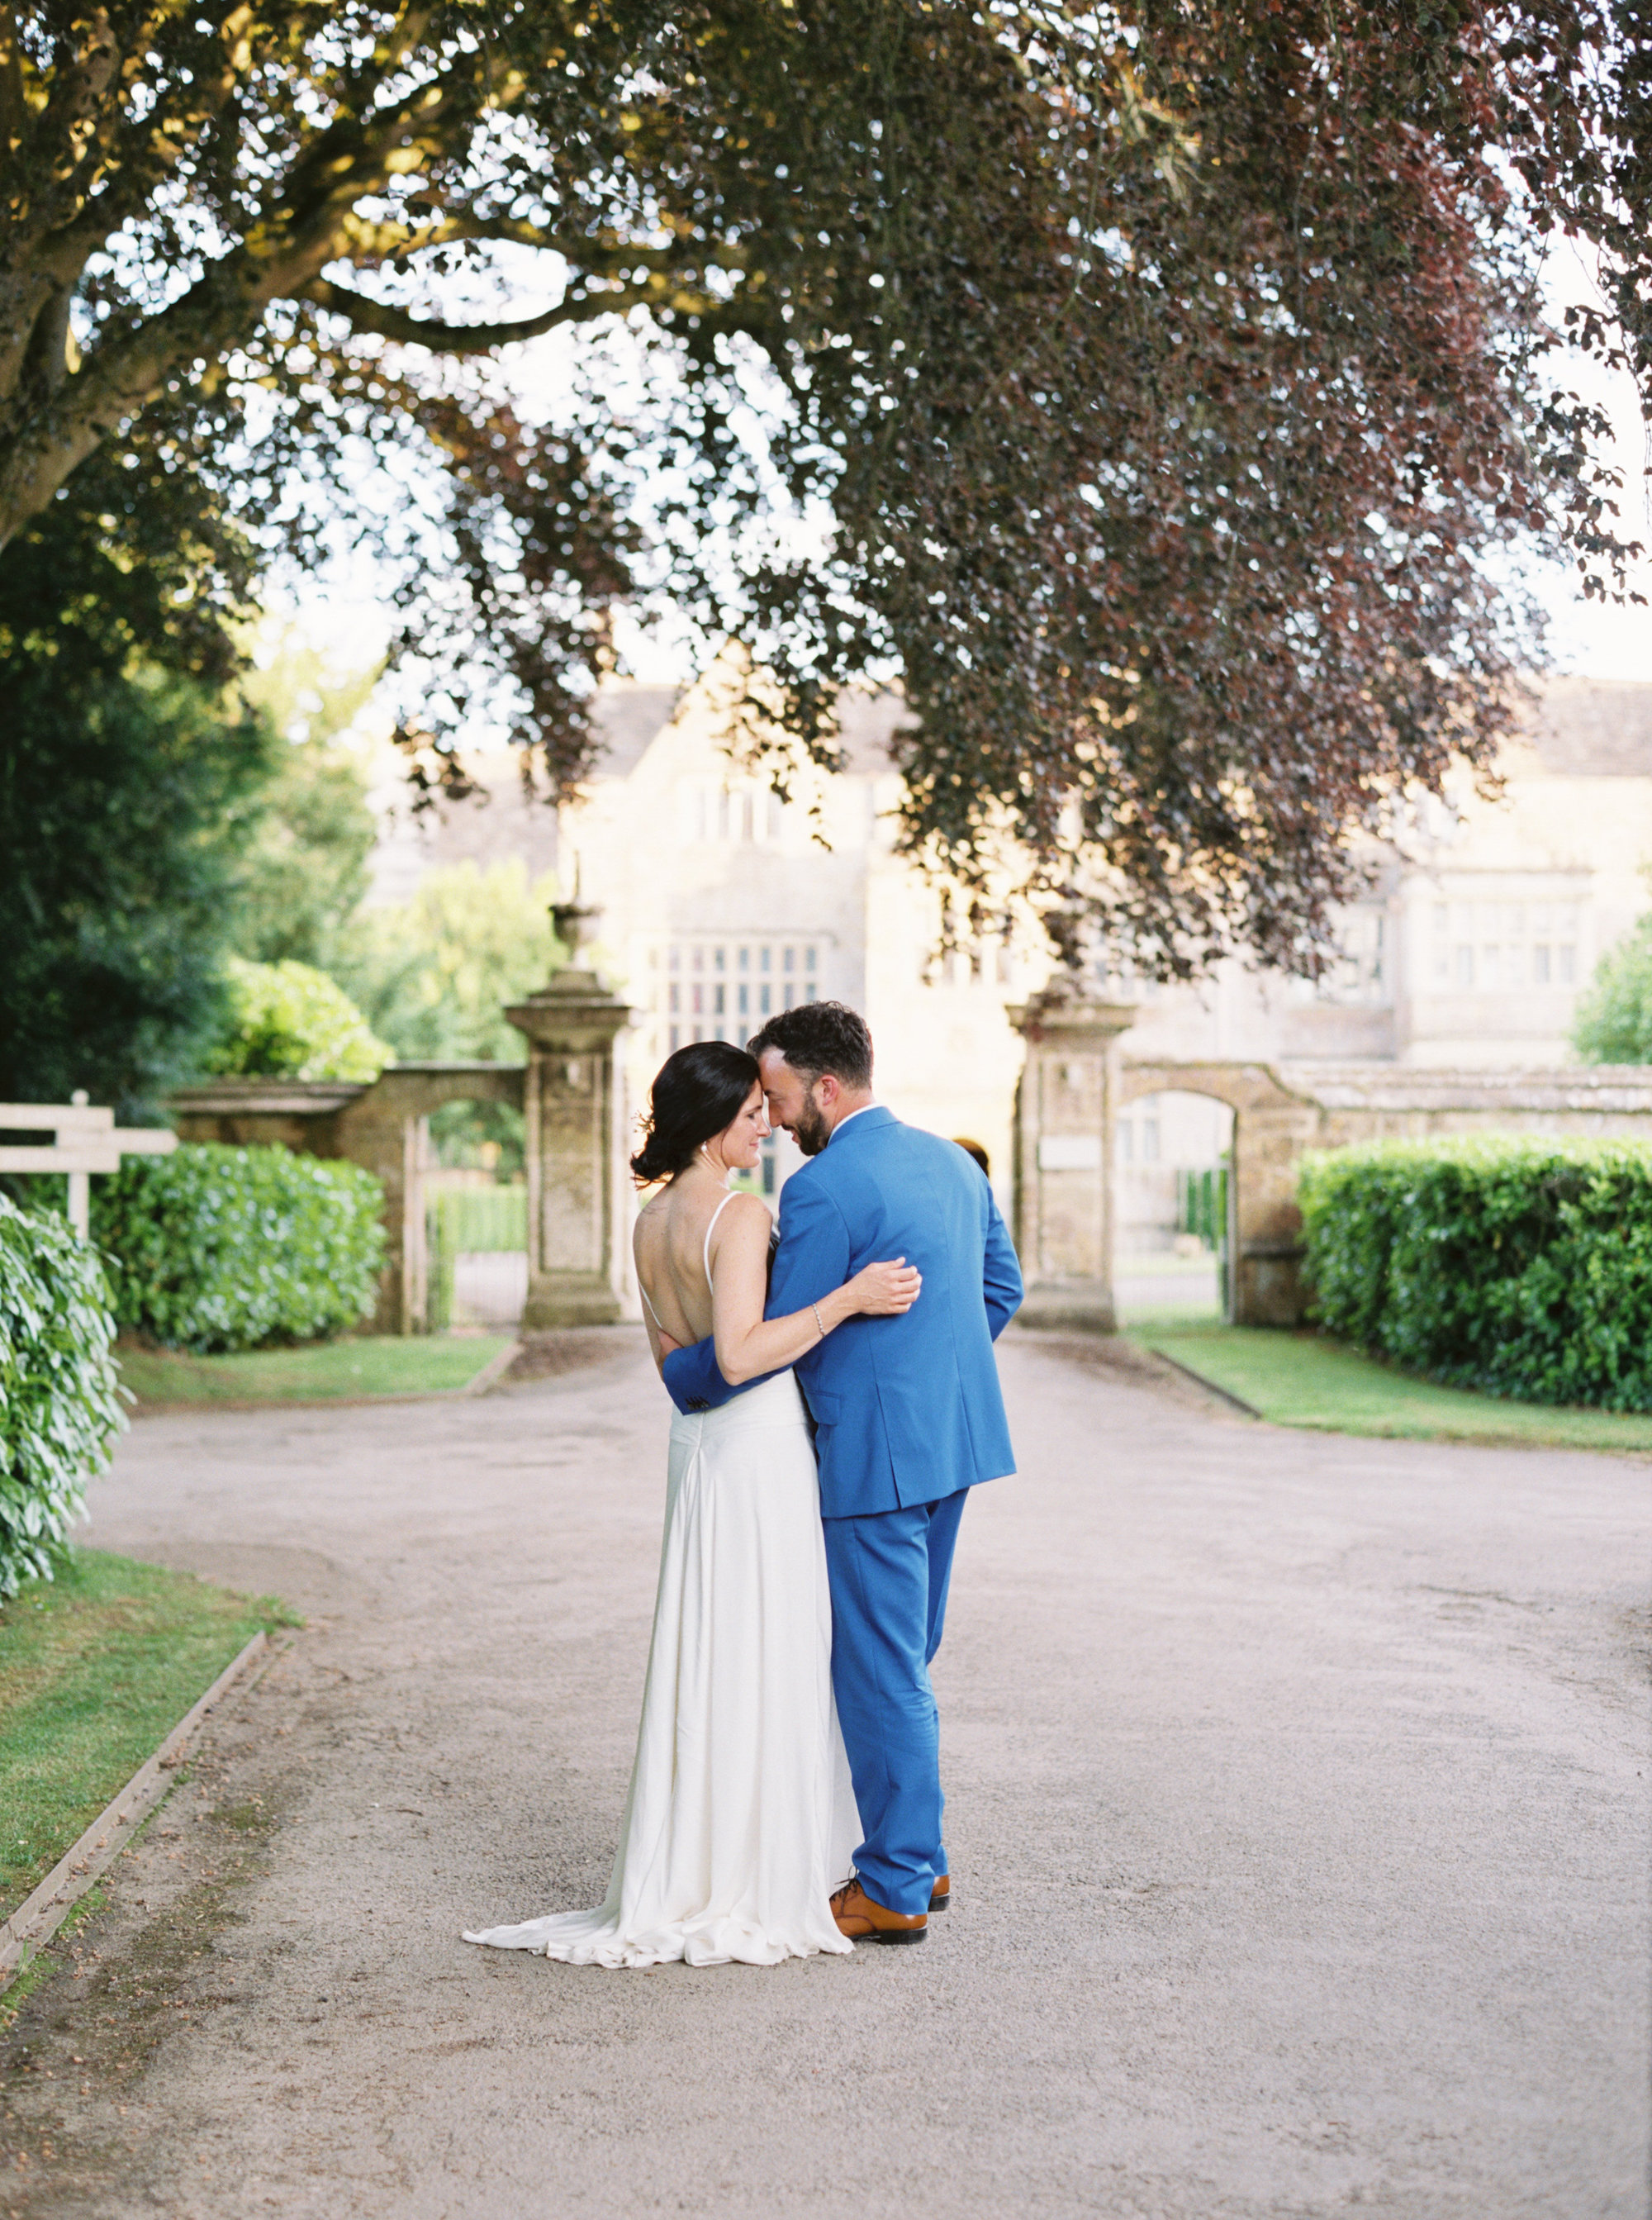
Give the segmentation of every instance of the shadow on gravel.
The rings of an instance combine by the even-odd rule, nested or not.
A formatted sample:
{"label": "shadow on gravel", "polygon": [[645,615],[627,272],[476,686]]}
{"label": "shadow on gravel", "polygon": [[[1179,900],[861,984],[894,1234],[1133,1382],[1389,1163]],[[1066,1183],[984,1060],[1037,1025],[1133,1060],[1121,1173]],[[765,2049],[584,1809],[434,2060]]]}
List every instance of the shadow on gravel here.
{"label": "shadow on gravel", "polygon": [[558,1377],[623,1357],[630,1360],[647,1352],[646,1337],[640,1325],[622,1325],[573,1328],[522,1333],[517,1352],[496,1384],[496,1388],[520,1385]]}
{"label": "shadow on gravel", "polygon": [[1241,1423],[1241,1413],[1231,1400],[1204,1385],[1182,1369],[1126,1336],[1017,1328],[1008,1328],[1017,1347],[1056,1356],[1087,1370],[1103,1373],[1119,1384],[1143,1388],[1204,1417]]}

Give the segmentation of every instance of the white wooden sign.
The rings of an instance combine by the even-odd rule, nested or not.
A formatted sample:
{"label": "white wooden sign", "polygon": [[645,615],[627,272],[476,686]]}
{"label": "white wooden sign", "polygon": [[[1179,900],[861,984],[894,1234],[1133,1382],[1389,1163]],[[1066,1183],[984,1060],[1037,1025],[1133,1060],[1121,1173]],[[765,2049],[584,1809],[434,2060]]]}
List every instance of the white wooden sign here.
{"label": "white wooden sign", "polygon": [[76,1090],[69,1106],[0,1103],[0,1129],[41,1132],[41,1144],[0,1144],[0,1171],[65,1173],[68,1178],[68,1217],[83,1238],[89,1232],[89,1175],[115,1171],[123,1156],[169,1154],[178,1145],[176,1134],[165,1128],[117,1128],[111,1108],[89,1106],[84,1090]]}

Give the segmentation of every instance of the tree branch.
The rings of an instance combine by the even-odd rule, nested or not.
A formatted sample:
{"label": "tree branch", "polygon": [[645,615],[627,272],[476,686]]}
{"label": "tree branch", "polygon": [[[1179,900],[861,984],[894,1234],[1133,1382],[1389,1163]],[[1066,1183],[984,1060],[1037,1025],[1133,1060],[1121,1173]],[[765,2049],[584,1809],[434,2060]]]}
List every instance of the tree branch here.
{"label": "tree branch", "polygon": [[[7,246],[12,281],[0,281],[0,394],[16,402],[18,377],[26,362],[54,364],[47,388],[61,382],[63,336],[34,332],[34,321],[59,291],[66,297],[79,283],[86,261],[123,222],[143,209],[161,178],[174,171],[203,129],[221,115],[251,65],[253,10],[247,0],[235,0],[218,28],[226,59],[216,74],[197,72],[183,89],[171,86],[137,126],[122,121],[122,101],[165,16],[178,13],[184,0],[166,0],[135,27],[135,42],[121,50],[109,34],[90,48],[90,60],[53,83],[41,113],[30,129],[25,92],[23,122],[7,144],[8,173],[0,196],[8,200]],[[127,159],[111,168],[111,156],[121,140],[128,142]],[[108,31],[102,9],[91,19],[95,31]],[[19,288],[15,273],[26,270],[29,282]]]}
{"label": "tree branch", "polygon": [[[268,221],[313,228],[319,220],[336,230],[364,192],[382,190],[395,168],[404,168],[414,148],[431,157],[441,153],[440,130],[446,126],[465,89],[461,78],[449,70],[420,82],[398,100],[364,115],[351,110],[340,113],[321,132],[302,147],[268,208]],[[501,82],[486,104],[491,108],[508,107],[527,86],[520,72],[511,72],[508,84]]]}
{"label": "tree branch", "polygon": [[618,286],[596,293],[574,292],[554,308],[535,316],[501,322],[460,326],[416,316],[400,308],[381,302],[319,278],[302,289],[303,296],[329,312],[343,316],[357,332],[375,334],[404,344],[416,344],[441,352],[473,353],[531,339],[564,323],[590,321],[608,314],[625,314],[633,306],[671,307],[693,312],[721,305],[685,294],[663,300],[661,287],[654,283]]}
{"label": "tree branch", "polygon": [[743,271],[750,265],[750,255],[744,247],[718,245],[714,251],[700,241],[663,247],[640,245],[612,234],[595,239],[582,232],[563,230],[502,215],[481,215],[460,209],[421,223],[402,218],[371,219],[351,212],[339,228],[346,253],[358,265],[459,243],[509,243],[559,253],[571,265],[590,274],[612,278],[640,267],[655,278],[681,276],[685,269],[708,266]]}

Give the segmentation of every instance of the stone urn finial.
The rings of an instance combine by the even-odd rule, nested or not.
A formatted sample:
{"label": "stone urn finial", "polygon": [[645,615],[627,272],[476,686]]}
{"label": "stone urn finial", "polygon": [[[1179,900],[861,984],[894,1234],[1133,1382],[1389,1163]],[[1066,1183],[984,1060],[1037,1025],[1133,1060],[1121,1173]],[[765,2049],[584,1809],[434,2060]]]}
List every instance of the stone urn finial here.
{"label": "stone urn finial", "polygon": [[578,967],[579,951],[595,942],[598,921],[602,914],[602,907],[583,901],[583,858],[577,848],[571,849],[572,880],[570,894],[548,906],[555,935],[568,951],[571,966]]}
{"label": "stone urn finial", "polygon": [[597,923],[603,913],[600,907],[580,902],[577,889],[573,899],[550,904],[550,914],[556,937],[569,951],[570,960],[577,960],[581,949],[589,945],[595,940]]}

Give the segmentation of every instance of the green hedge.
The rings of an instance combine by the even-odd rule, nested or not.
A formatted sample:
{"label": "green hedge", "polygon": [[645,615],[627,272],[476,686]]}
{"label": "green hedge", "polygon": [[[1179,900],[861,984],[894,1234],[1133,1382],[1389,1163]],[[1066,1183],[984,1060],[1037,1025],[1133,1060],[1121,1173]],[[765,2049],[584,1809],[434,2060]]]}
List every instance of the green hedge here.
{"label": "green hedge", "polygon": [[184,1145],[169,1157],[127,1159],[119,1172],[92,1182],[91,1232],[115,1264],[115,1306],[120,1324],[163,1344],[207,1354],[329,1337],[363,1320],[373,1309],[384,1250],[381,1182],[362,1169],[269,1147],[238,1148],[209,1144]]}
{"label": "green hedge", "polygon": [[1633,1412],[1652,1410],[1652,1143],[1481,1136],[1423,1143],[1375,1143],[1306,1158],[1299,1188],[1315,1314],[1330,1331],[1435,1380],[1529,1401]]}
{"label": "green hedge", "polygon": [[24,1213],[0,1196],[0,1600],[13,1596],[24,1579],[50,1576],[67,1543],[68,1529],[84,1510],[80,1483],[106,1469],[112,1443],[124,1423],[110,1348],[115,1330],[105,1276],[94,1251],[56,1214]]}

